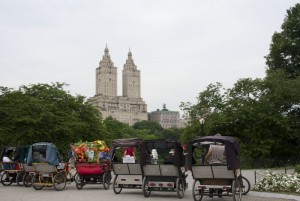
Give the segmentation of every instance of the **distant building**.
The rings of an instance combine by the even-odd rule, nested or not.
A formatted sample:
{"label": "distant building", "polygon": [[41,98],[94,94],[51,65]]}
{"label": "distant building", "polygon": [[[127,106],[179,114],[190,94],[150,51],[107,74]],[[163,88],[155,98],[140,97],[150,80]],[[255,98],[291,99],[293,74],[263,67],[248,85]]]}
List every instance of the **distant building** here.
{"label": "distant building", "polygon": [[163,104],[163,109],[161,110],[157,109],[157,110],[150,113],[149,114],[149,120],[151,121],[158,122],[164,129],[168,128],[172,128],[174,127],[179,128],[180,126],[180,115],[178,111],[170,111],[166,108],[166,104]]}
{"label": "distant building", "polygon": [[122,122],[132,125],[136,122],[148,119],[147,114],[147,106],[141,97],[141,89],[140,72],[135,64],[133,60],[131,51],[129,49],[128,57],[124,65],[123,69],[122,96],[117,96],[117,67],[115,67],[110,57],[109,51],[106,45],[103,57],[99,64],[99,68],[96,68],[96,95],[88,100],[89,102],[97,108],[98,108],[101,113],[103,118],[106,118],[110,116]]}

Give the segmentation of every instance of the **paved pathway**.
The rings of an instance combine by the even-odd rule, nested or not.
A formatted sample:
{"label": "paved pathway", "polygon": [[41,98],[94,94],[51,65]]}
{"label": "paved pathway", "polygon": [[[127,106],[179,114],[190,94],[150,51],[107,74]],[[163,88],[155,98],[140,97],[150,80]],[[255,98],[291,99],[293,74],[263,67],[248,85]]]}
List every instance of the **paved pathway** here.
{"label": "paved pathway", "polygon": [[[176,193],[162,192],[152,192],[150,196],[145,199],[140,190],[130,190],[124,189],[119,195],[115,195],[112,190],[112,187],[108,190],[104,190],[102,186],[90,185],[84,186],[82,190],[77,190],[74,184],[70,184],[72,185],[67,185],[65,190],[61,191],[57,191],[52,188],[45,188],[41,190],[37,191],[32,188],[21,187],[14,185],[8,187],[0,186],[0,200],[3,201],[69,201],[88,201],[92,200],[111,201],[139,201],[143,199],[149,201],[170,201],[179,200],[176,195]],[[267,197],[257,197],[257,195],[251,195],[251,193],[248,195],[243,197],[242,201],[281,201],[294,200],[292,199],[279,198]],[[203,201],[231,201],[233,198],[225,197],[222,199],[216,198],[212,198],[204,197]],[[191,189],[188,189],[185,194],[184,198],[180,199],[182,201],[193,201]]]}
{"label": "paved pathway", "polygon": [[[32,188],[19,187],[15,183],[11,186],[2,186],[0,183],[0,201],[88,201],[92,200],[111,201],[139,201],[143,199],[150,201],[170,201],[179,200],[176,195],[176,193],[168,192],[151,192],[150,197],[146,198],[142,195],[141,190],[133,190],[123,189],[120,195],[115,195],[111,187],[109,190],[104,190],[103,185],[88,185],[84,186],[82,190],[79,190],[78,191],[74,183],[68,184],[64,190],[59,192],[51,188],[44,187],[43,189],[38,191]],[[255,192],[251,191],[247,196],[243,196],[243,201],[280,201],[295,200],[300,201],[300,196],[293,196],[278,194],[263,193]],[[192,201],[192,182],[193,182],[190,172],[188,178],[189,188],[186,190],[184,198],[181,199],[181,201]],[[224,197],[223,199],[215,198],[212,199],[204,196],[203,201],[230,201],[233,199],[229,197]]]}

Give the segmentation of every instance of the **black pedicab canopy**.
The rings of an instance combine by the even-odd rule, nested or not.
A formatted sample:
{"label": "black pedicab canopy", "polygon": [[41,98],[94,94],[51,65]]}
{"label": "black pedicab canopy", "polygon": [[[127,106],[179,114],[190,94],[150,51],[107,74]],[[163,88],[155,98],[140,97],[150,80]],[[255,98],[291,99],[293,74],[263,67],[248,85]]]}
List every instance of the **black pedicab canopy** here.
{"label": "black pedicab canopy", "polygon": [[25,162],[27,157],[28,151],[29,146],[5,146],[7,147],[3,147],[0,152],[0,158],[2,162],[2,158],[5,156],[9,157],[12,161],[19,162]]}
{"label": "black pedicab canopy", "polygon": [[240,164],[239,160],[240,154],[240,147],[238,142],[235,138],[231,136],[226,136],[217,135],[213,136],[207,136],[196,138],[188,143],[188,165],[190,170],[192,166],[193,156],[193,152],[195,147],[199,146],[204,143],[210,142],[217,143],[221,143],[225,145],[226,158],[227,162],[228,169],[233,169],[231,170],[240,169]]}
{"label": "black pedicab canopy", "polygon": [[27,160],[27,164],[31,165],[34,162],[47,162],[51,165],[59,165],[60,159],[57,147],[54,144],[46,142],[41,142],[33,144],[29,147],[29,148]]}
{"label": "black pedicab canopy", "polygon": [[142,139],[134,138],[129,138],[127,139],[116,139],[112,141],[112,145],[111,149],[114,149],[118,147],[139,147],[143,140]]}
{"label": "black pedicab canopy", "polygon": [[174,149],[174,165],[178,167],[183,167],[185,162],[184,157],[183,150],[181,145],[180,142],[173,140],[161,140],[158,139],[154,140],[144,140],[141,145],[140,148],[140,160],[141,166],[143,166],[150,163],[151,159],[151,150],[154,149],[165,149],[167,150]]}
{"label": "black pedicab canopy", "polygon": [[[12,146],[5,146],[7,147],[2,147],[0,154],[1,159],[1,161],[3,157],[6,156],[10,157],[10,155],[14,152],[16,152],[16,147]],[[11,159],[12,161],[12,158]]]}

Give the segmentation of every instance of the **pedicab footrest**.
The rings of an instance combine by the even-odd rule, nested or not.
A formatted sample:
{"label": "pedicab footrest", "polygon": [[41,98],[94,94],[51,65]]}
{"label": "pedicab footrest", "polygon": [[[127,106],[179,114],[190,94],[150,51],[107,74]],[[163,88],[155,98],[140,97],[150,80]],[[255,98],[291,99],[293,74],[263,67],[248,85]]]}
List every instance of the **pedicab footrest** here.
{"label": "pedicab footrest", "polygon": [[77,165],[76,163],[76,166],[78,174],[89,174],[93,175],[102,174],[104,173],[103,168],[102,166],[105,164],[87,164],[89,163],[82,164],[78,163]]}

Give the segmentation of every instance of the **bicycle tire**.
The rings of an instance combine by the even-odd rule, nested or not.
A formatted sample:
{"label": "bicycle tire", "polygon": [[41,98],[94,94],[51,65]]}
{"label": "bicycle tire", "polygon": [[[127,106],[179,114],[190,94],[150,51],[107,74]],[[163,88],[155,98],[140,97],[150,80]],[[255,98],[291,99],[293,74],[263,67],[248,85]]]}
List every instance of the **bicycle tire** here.
{"label": "bicycle tire", "polygon": [[242,195],[246,195],[250,190],[251,186],[249,181],[246,177],[242,176]]}

